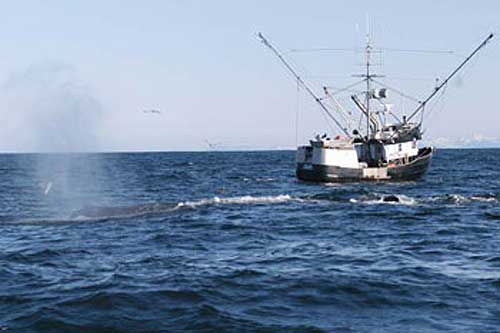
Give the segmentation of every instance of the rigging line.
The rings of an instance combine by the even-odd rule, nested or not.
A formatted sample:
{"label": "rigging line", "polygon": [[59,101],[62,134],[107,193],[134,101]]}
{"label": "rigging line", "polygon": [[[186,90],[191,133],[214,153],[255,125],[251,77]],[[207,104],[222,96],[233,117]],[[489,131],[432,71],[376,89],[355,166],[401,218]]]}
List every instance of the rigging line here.
{"label": "rigging line", "polygon": [[258,33],[258,37],[260,38],[262,43],[270,49],[274,53],[297,80],[301,85],[315,100],[319,104],[322,109],[338,127],[338,128],[342,130],[347,137],[351,138],[351,136],[347,130],[342,125],[332,114],[328,109],[322,102],[321,100],[301,78],[297,73],[283,57],[279,51],[271,45],[267,39],[260,33]]}
{"label": "rigging line", "polygon": [[[483,54],[480,56],[484,59],[489,60],[498,60],[498,55],[492,54]],[[452,56],[455,56],[457,58],[463,58],[467,56],[467,54],[465,53],[456,53]]]}
{"label": "rigging line", "polygon": [[[330,96],[337,97],[338,97],[340,93],[345,92],[357,94],[361,94],[367,92],[364,90],[359,90],[361,89],[356,90],[352,89],[342,89],[341,91],[333,93],[330,93]],[[325,88],[330,88],[332,89],[335,87],[328,86]],[[323,96],[321,99],[325,99]],[[326,87],[322,87],[324,88]]]}
{"label": "rigging line", "polygon": [[422,102],[420,104],[407,119],[410,120],[419,112],[420,112],[427,102],[429,102],[446,83],[458,72],[468,63],[471,58],[473,58],[476,53],[482,48],[495,36],[492,32],[461,64],[450,74],[448,76],[439,86],[435,88],[433,92]]}
{"label": "rigging line", "polygon": [[335,130],[331,124],[331,123],[328,118],[326,114],[323,112],[321,112],[322,117],[324,118],[325,122],[330,130],[331,130],[331,133],[334,133],[335,131]]}
{"label": "rigging line", "polygon": [[352,78],[352,76],[340,75],[303,75],[304,78],[311,79],[329,79],[333,78],[340,79],[345,79]]}
{"label": "rigging line", "polygon": [[[442,113],[445,107],[446,101],[446,95],[447,87],[446,85],[443,89],[443,92],[441,98],[440,96],[440,101],[441,105],[439,109],[435,112],[433,114],[437,114]],[[432,113],[430,114],[432,115]]]}
{"label": "rigging line", "polygon": [[[424,120],[429,121],[433,118],[435,114],[441,113],[444,108],[445,104],[445,97],[447,90],[448,85],[445,85],[440,95],[437,99],[436,101],[428,110],[424,119]],[[435,111],[437,107],[440,104],[439,110]]]}
{"label": "rigging line", "polygon": [[331,106],[342,119],[346,124],[346,128],[351,132],[352,122],[352,114],[349,110],[345,110],[340,103],[335,97],[328,94],[327,95],[328,99],[329,98],[330,102],[333,102],[334,106],[329,105]]}
{"label": "rigging line", "polygon": [[388,89],[393,91],[398,94],[402,97],[406,98],[418,103],[420,102],[418,99],[408,95],[402,92],[397,89],[390,86],[377,80],[373,79],[372,79],[373,81],[382,86]]}
{"label": "rigging line", "polygon": [[[345,87],[331,93],[329,94],[333,96],[343,92],[348,91],[352,88],[366,81],[365,80],[365,79],[358,81]],[[334,88],[330,86],[325,86],[324,88],[330,89]]]}
{"label": "rigging line", "polygon": [[331,131],[331,133],[335,133],[335,130],[331,124],[330,120],[329,122],[327,116],[323,113],[321,113],[324,118],[326,123],[330,129]]}
{"label": "rigging line", "polygon": [[[470,51],[471,50],[465,49],[458,49],[455,53],[454,55],[458,57],[464,58],[467,57],[467,56]],[[498,54],[497,56],[494,52],[490,53],[492,54],[488,53],[480,54],[483,59],[493,60],[493,59],[497,61],[498,59]],[[490,30],[492,35],[496,36],[500,34],[500,30],[494,31],[496,30]],[[481,40],[482,39],[478,38],[475,42],[480,44]]]}
{"label": "rigging line", "polygon": [[[404,49],[392,48],[378,47],[374,47],[370,52],[379,53],[383,51],[386,52],[413,53],[424,54],[446,54],[453,55],[455,52],[452,50],[434,50],[412,49]],[[365,48],[335,48],[323,47],[321,48],[299,48],[291,49],[286,53],[296,53],[319,52],[353,52],[357,53],[366,51]]]}
{"label": "rigging line", "polygon": [[425,81],[429,81],[434,79],[436,78],[430,77],[403,77],[388,75],[386,75],[387,80],[388,79],[395,80],[402,80]]}
{"label": "rigging line", "polygon": [[422,117],[421,123],[424,120],[429,121],[433,118],[435,114],[438,114],[434,111],[436,110],[438,106],[440,106],[439,111],[441,111],[443,106],[442,101],[444,101],[444,98],[446,91],[447,86],[445,86],[440,94],[436,99],[427,109],[425,115],[425,117]]}
{"label": "rigging line", "polygon": [[[346,111],[338,101],[335,96],[325,91],[325,97],[319,97],[319,99],[323,104],[329,108],[333,114],[336,114],[338,118],[342,121],[343,127],[348,133],[352,132],[351,129],[352,125],[351,124],[351,120],[348,118],[351,116],[350,111]],[[323,116],[329,127],[333,133],[334,129],[331,125],[330,122],[323,112]],[[323,85],[323,91],[325,88]]]}
{"label": "rigging line", "polygon": [[366,92],[364,89],[360,88],[355,89],[347,87],[348,88],[343,87],[331,86],[322,86],[323,89],[326,88],[329,90],[329,94],[332,95],[336,96],[343,92],[355,92],[357,93]]}
{"label": "rigging line", "polygon": [[300,84],[298,80],[297,81],[296,91],[297,95],[296,99],[297,105],[296,109],[295,126],[295,146],[299,145],[298,144],[299,118],[300,108]]}
{"label": "rigging line", "polygon": [[425,111],[425,106],[422,110],[419,124],[421,126],[423,123]]}
{"label": "rigging line", "polygon": [[402,123],[402,120],[398,117],[397,116],[397,115],[392,112],[388,113],[399,123]]}
{"label": "rigging line", "polygon": [[[332,114],[336,114],[342,123],[344,128],[347,132],[351,132],[351,126],[349,118],[351,115],[348,110],[347,112],[338,101],[336,97],[326,91],[325,92],[325,96],[318,98],[324,105],[328,107]],[[323,85],[322,89],[325,90],[325,88]],[[330,125],[330,127],[333,132],[333,129]],[[329,120],[326,118],[324,119],[327,121]],[[313,81],[313,85],[315,85],[314,83]]]}
{"label": "rigging line", "polygon": [[478,54],[476,57],[472,58],[466,67],[464,67],[462,71],[457,76],[456,81],[455,83],[457,87],[460,87],[470,74],[477,66],[480,60],[486,56],[488,54]]}
{"label": "rigging line", "polygon": [[380,48],[376,48],[376,49],[389,52],[411,53],[430,54],[454,54],[454,51],[450,50],[433,50],[413,49],[406,49],[392,48],[378,47]]}
{"label": "rigging line", "polygon": [[361,113],[360,116],[358,124],[358,128],[361,133],[363,123],[362,119],[363,121],[363,116]]}
{"label": "rigging line", "polygon": [[361,48],[305,48],[303,49],[290,49],[288,53],[296,53],[315,52],[327,52],[331,51],[350,52],[360,52],[364,50]]}

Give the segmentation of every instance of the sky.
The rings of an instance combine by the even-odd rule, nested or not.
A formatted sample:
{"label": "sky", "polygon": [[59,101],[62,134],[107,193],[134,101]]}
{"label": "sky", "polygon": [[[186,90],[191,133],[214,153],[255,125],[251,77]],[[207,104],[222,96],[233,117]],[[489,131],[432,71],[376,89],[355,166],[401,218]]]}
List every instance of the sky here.
{"label": "sky", "polygon": [[[363,55],[355,52],[289,52],[298,48],[358,48],[364,46],[367,16],[374,45],[386,48],[432,50],[454,50],[453,54],[387,52],[377,55],[375,71],[386,75],[383,82],[421,100],[432,91],[437,77],[443,78],[491,32],[499,34],[448,87],[424,123],[429,140],[475,137],[500,138],[500,112],[497,100],[500,69],[500,2],[492,0],[476,1],[429,0],[413,1],[263,1],[196,0],[102,1],[19,1],[4,2],[0,14],[0,152],[54,151],[136,151],[209,150],[208,142],[221,149],[262,149],[291,148],[306,141],[316,133],[326,131],[335,134],[314,102],[301,90],[272,53],[257,40],[256,33],[261,31],[278,47],[320,95],[322,85],[340,87],[356,81],[352,76],[362,70]],[[389,100],[396,110],[408,113],[413,105],[396,95],[390,95]],[[161,114],[142,112],[151,109],[160,110]],[[349,104],[348,96],[340,101]]]}

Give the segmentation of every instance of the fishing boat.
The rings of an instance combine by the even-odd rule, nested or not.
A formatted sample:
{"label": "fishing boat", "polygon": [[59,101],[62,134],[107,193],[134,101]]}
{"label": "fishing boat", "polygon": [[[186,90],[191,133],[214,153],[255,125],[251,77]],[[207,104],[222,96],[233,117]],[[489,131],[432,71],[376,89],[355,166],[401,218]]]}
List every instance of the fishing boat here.
{"label": "fishing boat", "polygon": [[441,82],[437,84],[431,93],[422,101],[417,100],[417,107],[408,115],[398,115],[392,108],[392,104],[387,103],[388,91],[400,91],[387,86],[377,79],[383,75],[374,74],[371,69],[373,48],[368,34],[365,49],[366,60],[364,73],[356,76],[362,79],[357,83],[363,84],[364,90],[360,93],[349,96],[363,122],[353,121],[354,115],[343,106],[327,87],[323,87],[324,97],[314,92],[291,65],[263,34],[259,32],[258,36],[263,44],[268,47],[295,78],[297,82],[315,101],[328,118],[341,130],[334,138],[326,134],[316,135],[307,145],[299,146],[296,153],[296,174],[299,179],[306,181],[324,182],[369,181],[399,181],[416,180],[424,176],[429,167],[435,149],[429,146],[420,147],[423,131],[424,110],[429,103],[466,64],[494,37],[492,33]]}

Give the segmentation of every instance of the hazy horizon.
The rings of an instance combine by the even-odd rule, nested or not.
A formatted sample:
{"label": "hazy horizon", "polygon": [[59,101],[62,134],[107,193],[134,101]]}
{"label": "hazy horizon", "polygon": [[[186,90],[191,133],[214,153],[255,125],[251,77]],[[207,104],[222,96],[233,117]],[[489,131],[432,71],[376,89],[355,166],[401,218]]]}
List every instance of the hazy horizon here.
{"label": "hazy horizon", "polygon": [[[454,54],[383,53],[375,70],[387,75],[386,83],[418,98],[423,98],[432,91],[436,77],[442,78],[457,66],[490,32],[499,33],[500,2],[457,3],[450,0],[436,1],[427,0],[418,3],[350,1],[324,1],[306,3],[279,1],[232,2],[228,1],[149,1],[145,4],[131,1],[83,2],[43,1],[23,1],[5,4],[1,14],[3,50],[0,60],[0,122],[0,152],[87,151],[180,151],[219,150],[260,150],[280,148],[293,149],[296,144],[306,143],[313,134],[329,130],[318,108],[303,92],[297,93],[296,84],[276,59],[256,38],[256,32],[262,32],[281,49],[319,93],[322,85],[340,87],[356,81],[350,76],[361,70],[362,54],[346,52],[290,53],[293,48],[350,48],[363,46],[367,13],[370,19],[375,47],[405,49],[454,50]],[[496,74],[500,72],[500,36],[497,36],[447,88],[447,92],[425,124],[425,140],[445,144],[488,142],[500,146],[499,115],[494,108],[496,93]],[[389,95],[395,107],[408,112],[412,106],[395,95]],[[298,137],[295,124],[297,108],[299,112]],[[160,114],[143,111],[160,110]]]}

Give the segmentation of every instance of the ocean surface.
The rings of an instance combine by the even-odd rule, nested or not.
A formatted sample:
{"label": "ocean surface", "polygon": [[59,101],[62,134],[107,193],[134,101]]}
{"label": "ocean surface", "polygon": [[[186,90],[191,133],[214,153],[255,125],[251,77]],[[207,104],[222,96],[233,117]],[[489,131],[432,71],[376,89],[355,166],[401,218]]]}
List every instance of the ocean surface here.
{"label": "ocean surface", "polygon": [[[465,332],[500,332],[500,150],[438,150],[426,178],[417,182],[383,183],[317,184],[298,181],[294,174],[294,155],[293,151],[104,154],[0,155],[0,331],[13,332]],[[384,197],[395,195],[400,202],[385,202]]]}

